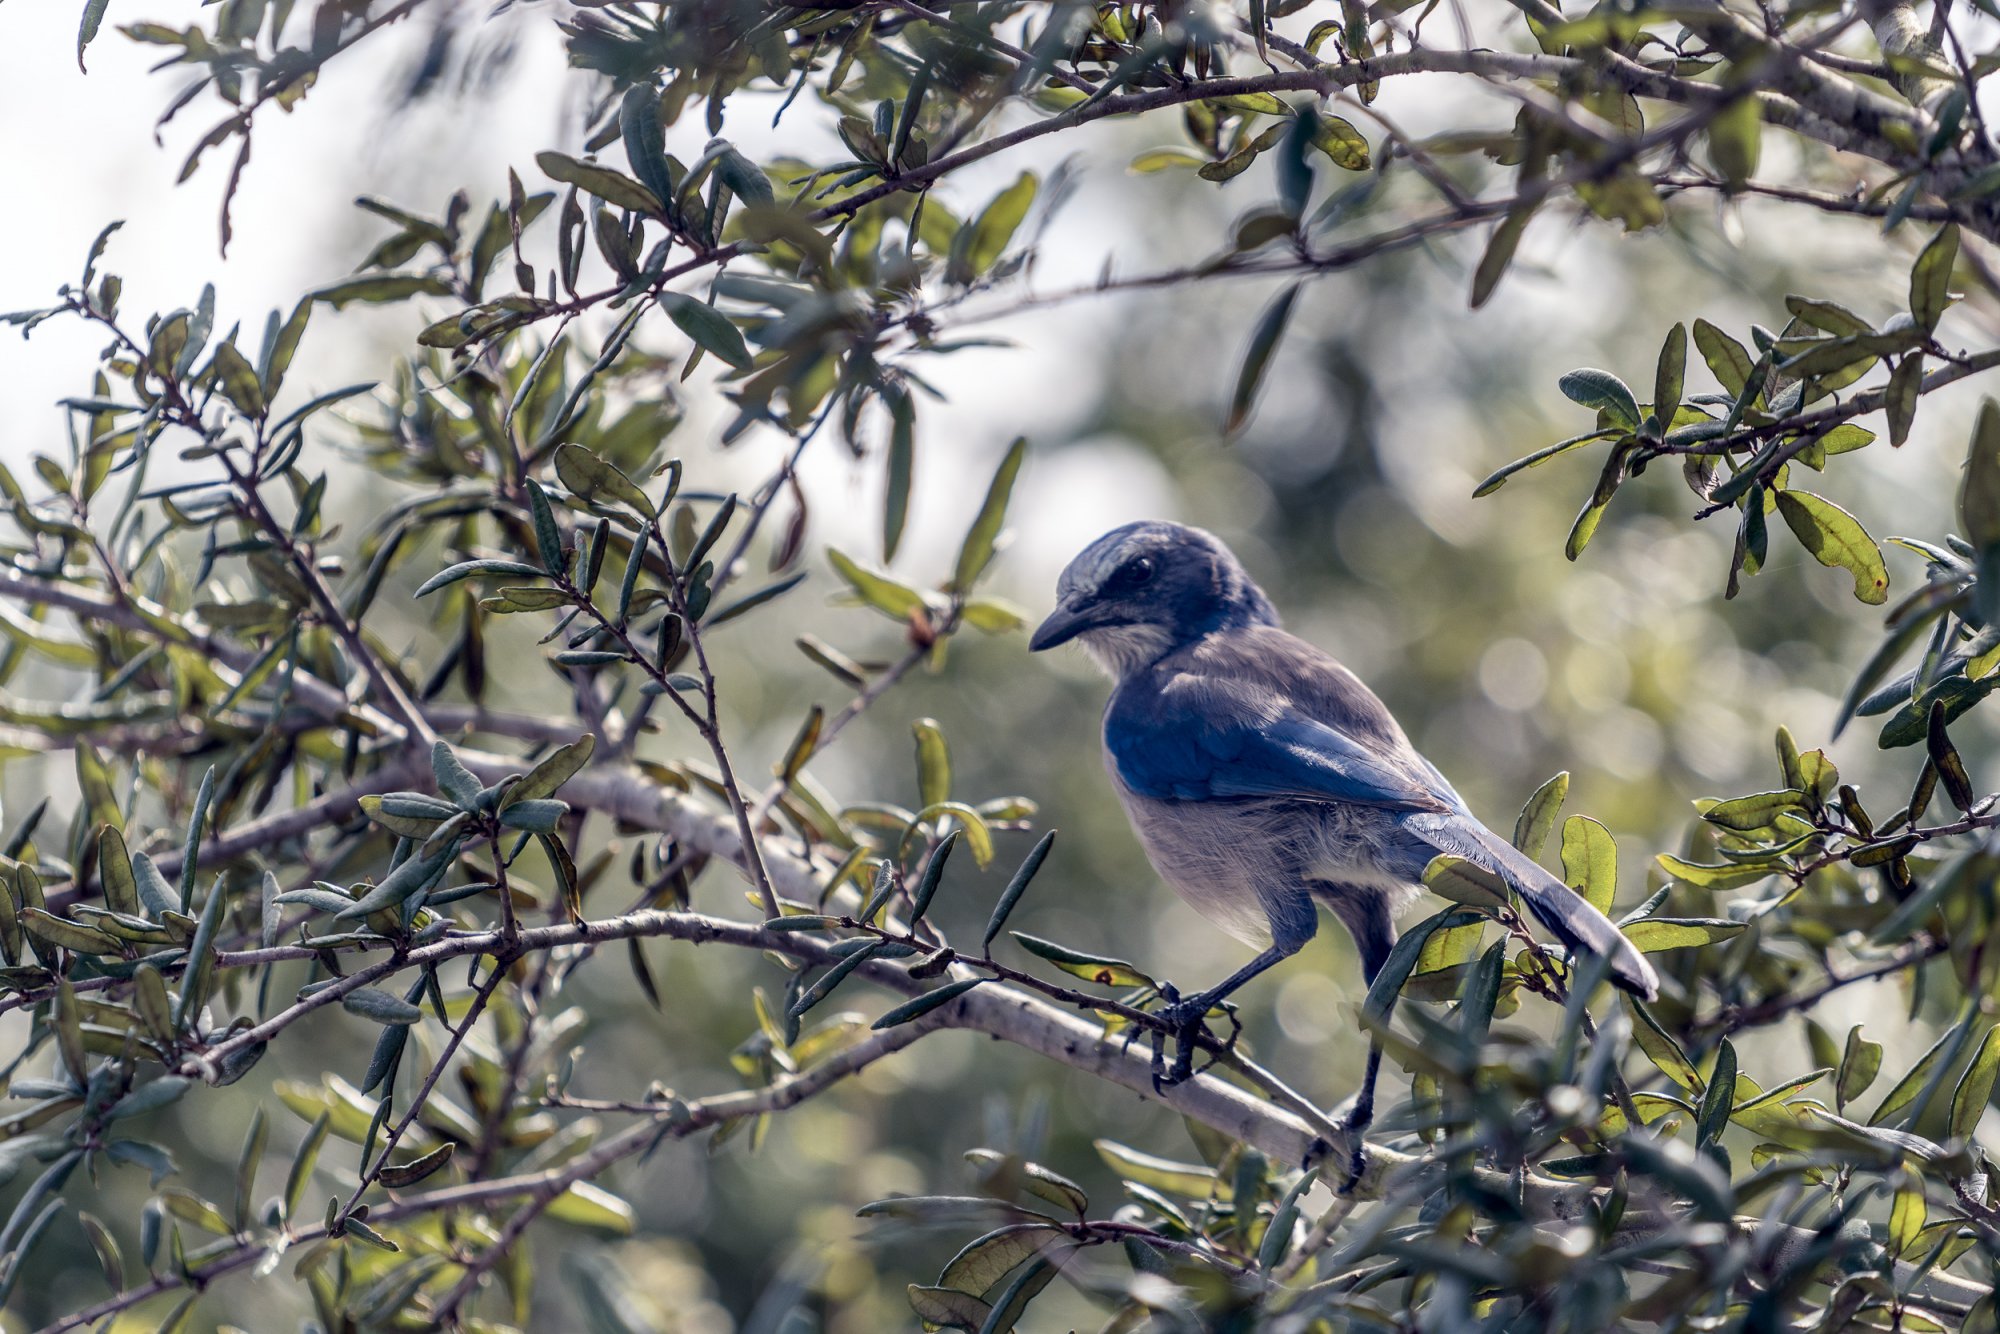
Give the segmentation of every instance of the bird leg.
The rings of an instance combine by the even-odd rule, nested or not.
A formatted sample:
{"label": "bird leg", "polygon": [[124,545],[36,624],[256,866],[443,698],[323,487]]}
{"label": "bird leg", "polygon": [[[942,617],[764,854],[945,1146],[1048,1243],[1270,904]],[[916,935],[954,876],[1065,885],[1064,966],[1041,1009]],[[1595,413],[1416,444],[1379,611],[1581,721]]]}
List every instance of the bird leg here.
{"label": "bird leg", "polygon": [[1363,1080],[1350,1107],[1337,1123],[1351,1145],[1347,1179],[1339,1189],[1342,1194],[1350,1193],[1358,1184],[1366,1166],[1367,1148],[1364,1133],[1372,1123],[1375,1089],[1383,1052],[1381,1042],[1372,1035]]}
{"label": "bird leg", "polygon": [[[1156,1091],[1185,1081],[1193,1075],[1193,1060],[1206,1015],[1225,998],[1253,978],[1296,952],[1296,947],[1287,950],[1275,945],[1266,949],[1214,987],[1183,999],[1171,983],[1161,983],[1160,990],[1163,1003],[1158,1013],[1167,1027],[1155,1031],[1153,1045],[1153,1081]],[[1164,1066],[1164,1048],[1170,1035],[1176,1040],[1176,1053],[1171,1069]]]}

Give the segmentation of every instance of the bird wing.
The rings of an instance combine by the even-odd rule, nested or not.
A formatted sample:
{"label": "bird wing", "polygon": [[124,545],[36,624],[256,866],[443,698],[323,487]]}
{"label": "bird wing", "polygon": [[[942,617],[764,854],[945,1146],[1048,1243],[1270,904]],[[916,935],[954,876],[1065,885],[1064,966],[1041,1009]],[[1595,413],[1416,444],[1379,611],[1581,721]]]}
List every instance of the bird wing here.
{"label": "bird wing", "polygon": [[1449,811],[1462,805],[1440,774],[1412,750],[1378,700],[1332,659],[1280,631],[1263,627],[1236,635],[1213,637],[1195,654],[1120,688],[1106,714],[1105,740],[1119,777],[1132,792],[1159,799],[1200,800],[1271,798],[1353,804],[1417,811]]}
{"label": "bird wing", "polygon": [[1347,736],[1293,711],[1266,722],[1240,721],[1169,705],[1107,731],[1107,743],[1122,781],[1136,794],[1163,799],[1214,800],[1237,798],[1282,798],[1432,810],[1447,808],[1405,768],[1386,761]]}

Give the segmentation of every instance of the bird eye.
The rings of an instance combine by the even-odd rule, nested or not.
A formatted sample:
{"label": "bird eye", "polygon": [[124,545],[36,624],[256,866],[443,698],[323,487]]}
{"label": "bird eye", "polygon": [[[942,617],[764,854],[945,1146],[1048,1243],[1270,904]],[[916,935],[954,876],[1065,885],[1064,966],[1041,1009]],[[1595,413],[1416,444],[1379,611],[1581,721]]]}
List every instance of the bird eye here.
{"label": "bird eye", "polygon": [[1119,582],[1129,587],[1135,587],[1149,582],[1155,574],[1155,564],[1151,557],[1141,556],[1126,563],[1119,571]]}

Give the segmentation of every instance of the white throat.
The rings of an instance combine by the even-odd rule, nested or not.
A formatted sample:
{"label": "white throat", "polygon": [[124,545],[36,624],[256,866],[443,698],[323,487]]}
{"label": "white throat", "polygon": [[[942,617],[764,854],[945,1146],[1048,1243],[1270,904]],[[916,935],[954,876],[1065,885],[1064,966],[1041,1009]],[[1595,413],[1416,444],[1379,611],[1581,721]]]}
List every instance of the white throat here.
{"label": "white throat", "polygon": [[1164,628],[1155,625],[1129,624],[1085,631],[1077,637],[1077,642],[1103,671],[1114,680],[1120,680],[1159,659],[1171,646],[1171,638]]}

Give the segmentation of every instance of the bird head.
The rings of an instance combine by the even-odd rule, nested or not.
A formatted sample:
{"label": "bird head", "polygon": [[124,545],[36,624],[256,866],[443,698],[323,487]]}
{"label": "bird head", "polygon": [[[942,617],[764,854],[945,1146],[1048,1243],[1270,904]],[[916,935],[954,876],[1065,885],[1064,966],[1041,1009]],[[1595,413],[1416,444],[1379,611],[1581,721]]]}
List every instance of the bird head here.
{"label": "bird head", "polygon": [[1165,521],[1141,521],[1111,531],[1090,545],[1069,564],[1058,580],[1058,605],[1033,634],[1029,648],[1037,652],[1075,640],[1114,677],[1121,677],[1215,631],[1245,625],[1278,623],[1273,606],[1222,541],[1202,530]]}

